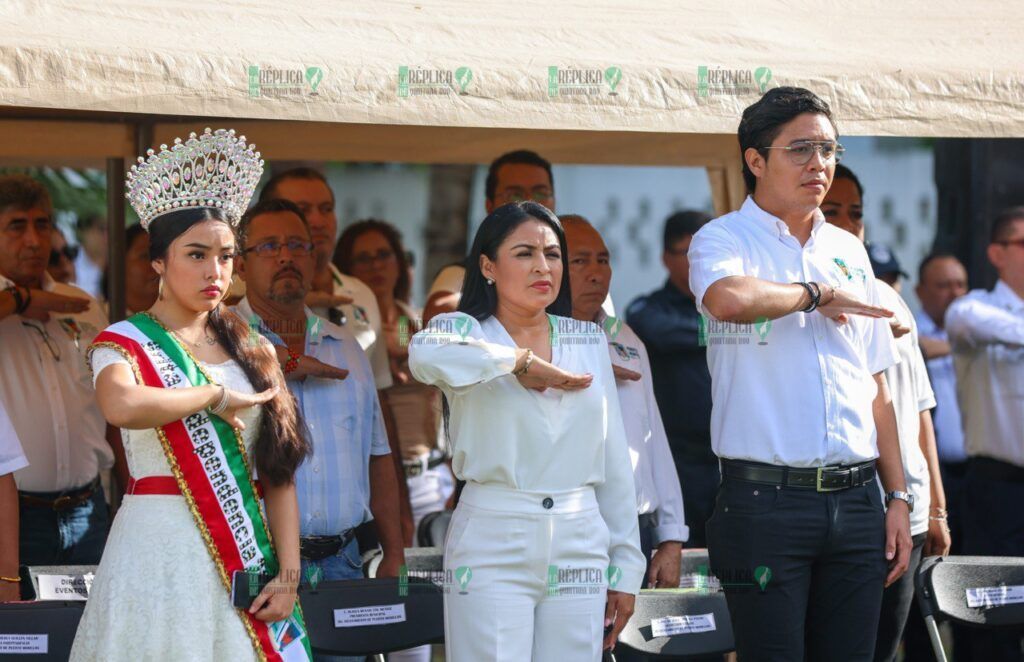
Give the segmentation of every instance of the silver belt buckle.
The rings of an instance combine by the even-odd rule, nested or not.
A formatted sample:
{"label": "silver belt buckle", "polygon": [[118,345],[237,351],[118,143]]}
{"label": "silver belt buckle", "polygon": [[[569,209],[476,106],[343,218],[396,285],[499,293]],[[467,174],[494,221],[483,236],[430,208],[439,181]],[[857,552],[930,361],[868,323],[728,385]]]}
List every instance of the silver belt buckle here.
{"label": "silver belt buckle", "polygon": [[837,469],[837,466],[825,466],[821,467],[817,467],[816,474],[816,492],[825,492],[838,491],[844,489],[843,487],[823,487],[822,484],[823,471],[826,470]]}

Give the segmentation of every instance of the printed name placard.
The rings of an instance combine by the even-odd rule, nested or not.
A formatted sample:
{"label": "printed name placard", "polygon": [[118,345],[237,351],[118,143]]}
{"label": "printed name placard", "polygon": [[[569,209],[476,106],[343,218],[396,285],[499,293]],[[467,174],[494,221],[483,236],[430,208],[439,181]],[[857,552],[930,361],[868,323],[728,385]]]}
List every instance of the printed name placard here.
{"label": "printed name placard", "polygon": [[22,654],[27,655],[48,653],[48,634],[0,634],[0,654],[8,654],[15,655]]}
{"label": "printed name placard", "polygon": [[1024,602],[1024,586],[1019,585],[1005,586],[970,588],[966,589],[966,596],[968,607],[973,608],[990,608]]}
{"label": "printed name placard", "polygon": [[39,591],[38,600],[87,600],[94,577],[94,573],[72,575],[51,575],[41,574],[37,576]]}
{"label": "printed name placard", "polygon": [[673,616],[651,619],[652,633],[654,637],[662,637],[693,633],[709,632],[716,630],[716,621],[713,613],[706,614]]}
{"label": "printed name placard", "polygon": [[377,605],[345,609],[334,609],[335,628],[381,625],[406,621],[405,604],[395,604],[393,605]]}

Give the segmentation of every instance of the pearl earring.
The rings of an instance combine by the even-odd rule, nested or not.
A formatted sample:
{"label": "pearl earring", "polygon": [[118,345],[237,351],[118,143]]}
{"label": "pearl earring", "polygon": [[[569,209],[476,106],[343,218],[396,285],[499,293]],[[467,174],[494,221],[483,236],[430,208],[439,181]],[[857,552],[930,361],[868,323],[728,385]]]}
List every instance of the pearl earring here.
{"label": "pearl earring", "polygon": [[494,285],[494,280],[489,278],[485,280],[486,281],[488,285]]}

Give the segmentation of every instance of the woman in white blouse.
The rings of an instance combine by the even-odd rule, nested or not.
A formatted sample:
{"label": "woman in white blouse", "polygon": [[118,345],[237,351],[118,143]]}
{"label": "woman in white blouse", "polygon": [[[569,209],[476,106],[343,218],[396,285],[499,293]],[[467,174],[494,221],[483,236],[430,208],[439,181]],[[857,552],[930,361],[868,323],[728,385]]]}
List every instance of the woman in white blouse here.
{"label": "woman in white blouse", "polygon": [[444,394],[454,473],[467,483],[449,528],[445,549],[445,569],[452,582],[445,595],[446,649],[449,662],[478,662],[482,660],[600,660],[602,649],[610,648],[631,614],[646,566],[640,550],[632,473],[605,336],[595,323],[572,321],[564,232],[557,218],[539,203],[523,202],[502,206],[486,218],[476,234],[470,256],[459,312],[437,316],[410,343],[410,370],[417,380],[438,386]]}

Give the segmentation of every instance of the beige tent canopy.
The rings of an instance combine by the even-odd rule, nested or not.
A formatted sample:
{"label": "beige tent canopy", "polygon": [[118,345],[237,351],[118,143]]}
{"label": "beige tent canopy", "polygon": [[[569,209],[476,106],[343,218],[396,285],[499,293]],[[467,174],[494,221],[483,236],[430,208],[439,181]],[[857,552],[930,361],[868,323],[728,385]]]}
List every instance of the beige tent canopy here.
{"label": "beige tent canopy", "polygon": [[232,126],[248,136],[268,159],[484,163],[508,148],[533,147],[555,162],[702,166],[707,168],[717,210],[737,207],[744,194],[734,133],[741,111],[770,86],[806,86],[831,101],[842,134],[991,137],[1024,135],[1024,5],[1010,2],[933,0],[808,3],[742,0],[716,5],[688,1],[520,2],[482,3],[452,0],[307,1],[229,0],[212,4],[183,0],[106,0],[100,4],[64,0],[15,0],[0,7],[0,164],[106,165],[111,176],[111,223],[116,222],[120,172],[140,151],[207,126]]}

